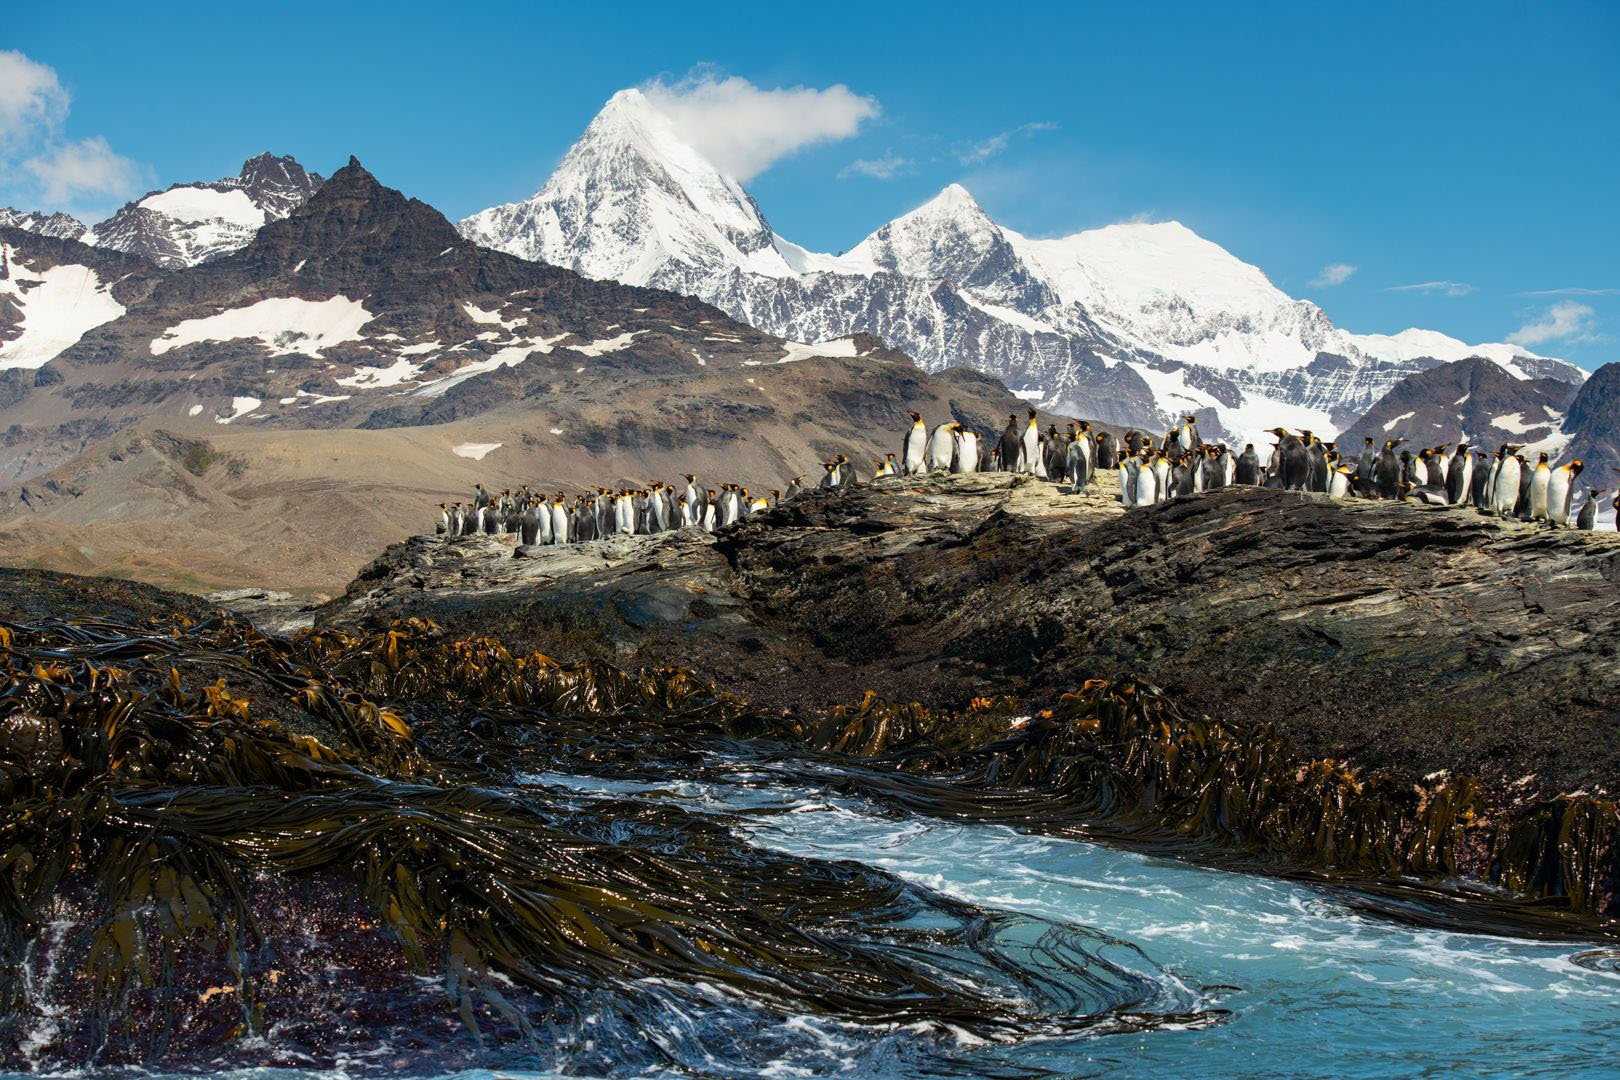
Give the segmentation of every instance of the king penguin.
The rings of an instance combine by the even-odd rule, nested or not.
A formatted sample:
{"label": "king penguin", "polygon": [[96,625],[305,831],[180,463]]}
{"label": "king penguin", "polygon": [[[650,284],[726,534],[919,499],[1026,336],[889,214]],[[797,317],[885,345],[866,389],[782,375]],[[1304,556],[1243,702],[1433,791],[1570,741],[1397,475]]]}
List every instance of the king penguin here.
{"label": "king penguin", "polygon": [[1582,459],[1576,459],[1550,471],[1547,498],[1547,520],[1554,526],[1565,527],[1569,525],[1571,508],[1576,482],[1584,467]]}
{"label": "king penguin", "polygon": [[958,425],[955,434],[955,454],[953,471],[964,475],[978,472],[980,454],[979,437],[977,432]]}
{"label": "king penguin", "polygon": [[935,426],[929,438],[927,452],[926,471],[952,471],[955,453],[956,433],[961,426],[953,421],[949,421]]}
{"label": "king penguin", "polygon": [[904,474],[910,476],[926,471],[926,455],[928,439],[928,431],[921,415],[915,411],[909,414],[913,422],[904,437],[900,458]]}
{"label": "king penguin", "polygon": [[1045,473],[1041,455],[1041,438],[1036,410],[1030,408],[1018,449],[1017,471],[1028,474]]}

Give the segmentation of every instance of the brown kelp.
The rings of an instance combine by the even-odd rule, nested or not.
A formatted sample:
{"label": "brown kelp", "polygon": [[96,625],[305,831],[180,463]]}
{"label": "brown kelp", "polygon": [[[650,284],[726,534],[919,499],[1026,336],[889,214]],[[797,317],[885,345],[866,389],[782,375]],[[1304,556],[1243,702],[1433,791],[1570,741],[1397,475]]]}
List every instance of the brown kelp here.
{"label": "brown kelp", "polygon": [[[24,1028],[48,1008],[56,1018],[48,1041],[58,1063],[178,1061],[248,1035],[306,1025],[317,1003],[334,1019],[301,1042],[305,1060],[322,1061],[363,1013],[353,999],[364,990],[389,999],[402,1038],[422,1039],[431,1018],[455,1017],[461,1031],[531,1038],[585,995],[612,989],[628,1000],[656,985],[704,988],[760,1008],[886,1025],[923,1023],[998,1039],[1038,1032],[1110,1031],[1207,1018],[1192,1001],[1164,1003],[1161,986],[1111,955],[1130,947],[1077,929],[975,910],[864,867],[772,855],[741,843],[726,830],[675,808],[579,808],[504,789],[517,732],[590,747],[626,730],[717,733],[742,724],[747,711],[682,671],[625,672],[602,664],[564,665],[539,655],[513,656],[493,640],[450,640],[429,623],[403,623],[368,637],[325,631],[273,639],[232,618],[143,626],[57,622],[0,625],[0,1023],[8,1065],[37,1064]],[[329,952],[356,985],[339,1007],[310,962]],[[435,974],[441,1006],[412,979]]]}
{"label": "brown kelp", "polygon": [[[1115,836],[1134,823],[1148,834],[1217,846],[1228,859],[1236,851],[1264,857],[1270,867],[1371,886],[1401,877],[1435,881],[1465,875],[1501,886],[1532,906],[1520,908],[1528,923],[1561,913],[1598,919],[1592,928],[1620,924],[1620,810],[1613,799],[1581,793],[1522,804],[1491,804],[1471,778],[1440,773],[1414,782],[1387,771],[1364,771],[1332,759],[1302,760],[1271,726],[1186,716],[1156,688],[1140,682],[1093,680],[1036,715],[1010,720],[1011,703],[980,700],[961,713],[934,712],[914,703],[887,703],[873,695],[814,722],[779,724],[768,733],[751,724],[747,732],[800,741],[820,751],[866,758],[878,769],[945,781],[932,784],[867,783],[922,813],[988,817],[1048,831],[1078,822],[1112,822]],[[1578,932],[1577,926],[1563,922],[1557,932]]]}

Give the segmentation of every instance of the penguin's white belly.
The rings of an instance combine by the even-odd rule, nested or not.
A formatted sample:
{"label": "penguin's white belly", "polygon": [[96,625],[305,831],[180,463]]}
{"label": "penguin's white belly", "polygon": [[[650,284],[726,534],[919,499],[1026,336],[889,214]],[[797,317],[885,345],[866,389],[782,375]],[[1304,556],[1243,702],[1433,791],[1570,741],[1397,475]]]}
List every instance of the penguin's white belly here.
{"label": "penguin's white belly", "polygon": [[972,433],[964,433],[960,436],[958,451],[958,471],[965,474],[977,472],[979,451],[977,434]]}
{"label": "penguin's white belly", "polygon": [[1554,470],[1548,481],[1546,497],[1546,508],[1547,520],[1559,525],[1568,525],[1568,509],[1570,501],[1570,486],[1569,473],[1564,470]]}
{"label": "penguin's white belly", "polygon": [[1139,467],[1136,472],[1135,505],[1140,506],[1151,505],[1157,501],[1158,493],[1157,477],[1154,470],[1150,467]]}
{"label": "penguin's white belly", "polygon": [[1530,511],[1532,520],[1544,520],[1548,517],[1549,505],[1549,492],[1550,470],[1538,468],[1532,479],[1530,493]]}

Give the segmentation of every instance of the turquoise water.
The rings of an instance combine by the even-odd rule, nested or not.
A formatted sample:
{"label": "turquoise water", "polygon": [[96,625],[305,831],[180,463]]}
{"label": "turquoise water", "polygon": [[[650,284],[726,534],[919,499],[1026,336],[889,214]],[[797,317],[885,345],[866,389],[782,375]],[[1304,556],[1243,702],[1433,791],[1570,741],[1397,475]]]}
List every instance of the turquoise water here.
{"label": "turquoise water", "polygon": [[[949,1058],[1045,1067],[1061,1075],[1153,1076],[1408,1077],[1620,1076],[1620,956],[1579,944],[1554,944],[1408,928],[1357,914],[1313,888],[1251,875],[1218,871],[1091,844],[1024,834],[1001,826],[947,822],[894,813],[877,805],[809,788],[772,784],[770,774],[740,766],[736,784],[625,785],[582,778],[545,777],[579,791],[679,799],[695,809],[750,807],[737,826],[754,844],[802,856],[859,861],[976,905],[1087,927],[1138,946],[1173,1001],[1191,993],[1200,1006],[1230,1010],[1223,1023],[1000,1047],[943,1049]],[[861,1066],[853,1052],[843,1064]]]}
{"label": "turquoise water", "polygon": [[[752,846],[801,857],[859,862],[981,911],[1024,976],[1052,963],[1050,986],[1031,988],[1027,1000],[1064,1000],[1048,991],[1101,971],[1102,996],[1130,1002],[1121,1015],[1082,1033],[1059,1024],[995,1042],[941,1025],[883,1026],[777,1014],[714,988],[651,981],[577,1000],[523,1049],[490,1048],[484,1069],[443,1075],[470,1080],[588,1075],[795,1076],[1436,1077],[1620,1076],[1620,951],[1418,929],[1355,913],[1330,894],[1293,883],[1203,868],[1090,843],[1025,834],[1002,826],[929,819],[819,786],[814,769],[720,758],[702,768],[703,781],[648,783],[551,773],[526,776],[515,792],[583,805],[605,799],[666,803],[718,821]],[[435,1072],[392,1052],[381,1035],[375,1049],[322,1069],[224,1069],[207,1074],[259,1080]],[[1007,984],[1008,1001],[1027,998],[1016,981]]]}

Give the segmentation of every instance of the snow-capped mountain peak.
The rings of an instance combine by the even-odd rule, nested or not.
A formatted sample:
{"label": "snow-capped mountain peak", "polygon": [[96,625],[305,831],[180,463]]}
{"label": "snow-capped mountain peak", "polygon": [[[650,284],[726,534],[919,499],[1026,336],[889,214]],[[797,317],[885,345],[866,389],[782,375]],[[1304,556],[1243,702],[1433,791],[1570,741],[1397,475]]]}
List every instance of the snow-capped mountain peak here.
{"label": "snow-capped mountain peak", "polygon": [[774,234],[749,193],[690,146],[648,97],[633,89],[614,95],[532,199],[486,210],[461,222],[461,233],[481,244],[604,278],[693,294],[760,329],[794,340],[817,341],[870,332],[932,370],[964,365],[1000,377],[1012,390],[1053,410],[1155,428],[1188,411],[1198,412],[1207,432],[1242,439],[1280,422],[1325,433],[1347,426],[1404,376],[1449,361],[1482,354],[1518,377],[1552,377],[1577,385],[1585,376],[1578,368],[1507,345],[1471,346],[1434,331],[1409,330],[1397,335],[1357,335],[1336,327],[1319,306],[1280,291],[1262,271],[1176,221],[1121,223],[1049,239],[1024,236],[993,221],[963,185],[950,184],[921,206],[881,226],[844,255],[819,254]]}
{"label": "snow-capped mountain peak", "polygon": [[307,172],[294,158],[263,153],[244,162],[240,174],[215,181],[177,184],[167,189],[149,193],[128,204],[83,237],[84,242],[142,256],[167,268],[188,267],[245,247],[266,222],[286,217],[320,187],[321,176]]}
{"label": "snow-capped mountain peak", "polygon": [[88,229],[81,221],[65,213],[49,213],[17,210],[9,207],[0,207],[0,227],[11,227],[59,239],[80,240]]}
{"label": "snow-capped mountain peak", "polygon": [[564,158],[543,188],[528,200],[495,207],[465,219],[459,227],[469,239],[518,255],[569,267],[589,277],[641,284],[652,282],[662,267],[673,266],[701,274],[734,268],[749,273],[788,277],[796,272],[775,245],[775,237],[756,204],[735,180],[723,174],[678,136],[672,123],[636,88],[615,93]]}

